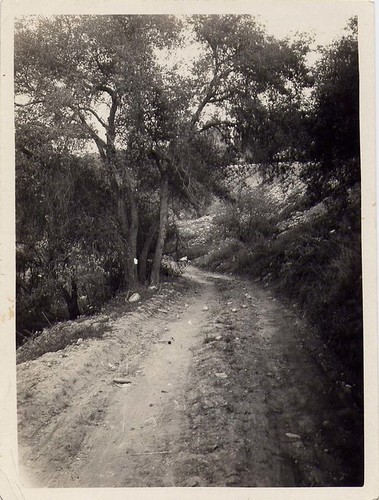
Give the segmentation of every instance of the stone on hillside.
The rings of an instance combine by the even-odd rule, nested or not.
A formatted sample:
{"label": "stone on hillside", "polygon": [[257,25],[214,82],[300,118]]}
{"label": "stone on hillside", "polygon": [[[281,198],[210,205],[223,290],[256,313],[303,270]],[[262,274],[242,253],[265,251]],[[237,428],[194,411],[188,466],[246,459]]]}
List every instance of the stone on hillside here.
{"label": "stone on hillside", "polygon": [[128,300],[130,302],[139,302],[137,301],[141,300],[141,296],[137,293],[133,293]]}
{"label": "stone on hillside", "polygon": [[124,378],[114,378],[113,381],[114,383],[119,384],[131,384],[131,381]]}
{"label": "stone on hillside", "polygon": [[299,440],[302,438],[299,435],[288,432],[289,433],[285,433],[285,434],[288,438],[293,439]]}
{"label": "stone on hillside", "polygon": [[230,310],[234,313],[237,312],[237,308],[232,308],[232,310]]}
{"label": "stone on hillside", "polygon": [[203,309],[203,311],[208,311],[209,309],[209,307],[208,306],[204,306]]}

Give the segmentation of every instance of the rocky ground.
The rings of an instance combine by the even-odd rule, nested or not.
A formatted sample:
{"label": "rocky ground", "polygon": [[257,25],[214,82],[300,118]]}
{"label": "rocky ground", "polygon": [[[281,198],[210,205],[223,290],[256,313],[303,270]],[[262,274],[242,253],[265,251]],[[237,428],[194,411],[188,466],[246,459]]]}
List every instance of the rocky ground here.
{"label": "rocky ground", "polygon": [[260,284],[224,275],[217,275],[189,267],[184,277],[165,285],[148,298],[138,301],[133,312],[117,306],[110,315],[93,320],[92,331],[101,330],[101,334],[88,335],[55,352],[48,352],[33,360],[22,359],[18,367],[18,397],[20,474],[24,485],[48,487],[211,486],[246,487],[267,486],[336,486],[359,485],[362,481],[362,461],[361,450],[362,423],[337,364],[324,353],[324,347],[297,316]]}

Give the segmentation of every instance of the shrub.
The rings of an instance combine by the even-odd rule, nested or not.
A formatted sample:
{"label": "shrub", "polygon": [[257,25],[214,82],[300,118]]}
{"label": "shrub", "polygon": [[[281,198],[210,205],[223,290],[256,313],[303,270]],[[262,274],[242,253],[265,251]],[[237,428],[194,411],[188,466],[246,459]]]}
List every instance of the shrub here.
{"label": "shrub", "polygon": [[197,260],[198,266],[213,270],[220,270],[226,272],[232,272],[237,270],[236,262],[238,262],[237,255],[241,252],[246,250],[243,243],[235,239],[231,239],[231,238],[219,243],[219,245],[214,247],[210,252]]}
{"label": "shrub", "polygon": [[264,195],[264,190],[260,187],[248,188],[246,187],[238,192],[234,201],[227,204],[224,212],[215,219],[216,224],[221,230],[221,235],[234,238],[244,243],[253,244],[266,238],[271,236],[275,231],[276,227],[276,209],[275,204]]}

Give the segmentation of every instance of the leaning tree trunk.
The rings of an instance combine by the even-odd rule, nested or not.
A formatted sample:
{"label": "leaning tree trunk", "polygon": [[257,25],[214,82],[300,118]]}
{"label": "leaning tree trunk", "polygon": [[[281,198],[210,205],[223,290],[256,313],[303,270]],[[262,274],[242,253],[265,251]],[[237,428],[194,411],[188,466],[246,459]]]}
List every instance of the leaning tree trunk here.
{"label": "leaning tree trunk", "polygon": [[158,235],[154,257],[153,262],[151,276],[151,285],[159,285],[159,280],[160,268],[164,244],[165,242],[167,227],[168,216],[169,202],[169,190],[168,179],[166,175],[164,175],[161,180],[160,193],[160,215]]}
{"label": "leaning tree trunk", "polygon": [[71,281],[71,293],[68,292],[66,288],[62,287],[62,293],[67,305],[70,320],[75,320],[81,314],[78,303],[78,294],[76,281],[73,278]]}
{"label": "leaning tree trunk", "polygon": [[139,256],[139,281],[144,285],[146,281],[147,265],[147,259],[149,252],[151,246],[155,235],[157,231],[156,223],[153,222],[148,232],[141,252]]}

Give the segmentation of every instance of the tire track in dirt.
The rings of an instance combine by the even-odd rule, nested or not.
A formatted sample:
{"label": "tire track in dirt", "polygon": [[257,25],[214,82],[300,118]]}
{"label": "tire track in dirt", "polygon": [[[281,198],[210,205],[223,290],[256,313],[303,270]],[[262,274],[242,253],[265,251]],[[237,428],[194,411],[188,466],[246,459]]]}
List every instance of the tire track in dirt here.
{"label": "tire track in dirt", "polygon": [[201,342],[201,330],[207,319],[207,315],[202,309],[205,303],[209,303],[212,295],[208,284],[189,304],[182,316],[167,326],[163,335],[151,349],[149,354],[141,363],[138,375],[131,379],[131,383],[124,386],[110,404],[110,408],[105,419],[105,428],[95,429],[83,445],[83,450],[74,466],[70,468],[68,486],[109,487],[147,486],[175,486],[174,463],[180,450],[185,408],[185,392],[187,384],[187,372],[192,360],[192,348]]}

